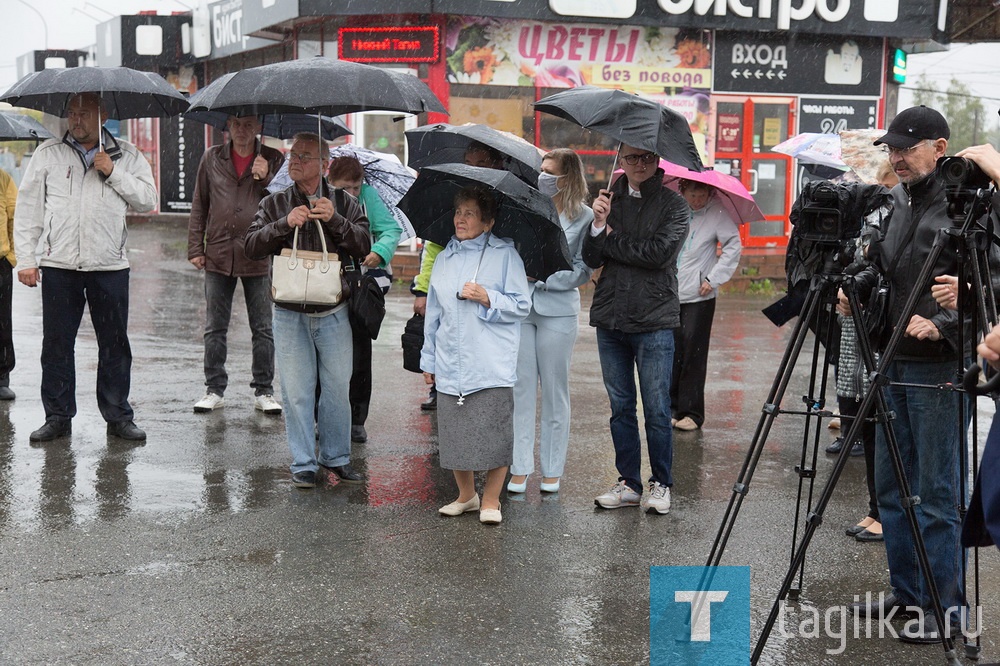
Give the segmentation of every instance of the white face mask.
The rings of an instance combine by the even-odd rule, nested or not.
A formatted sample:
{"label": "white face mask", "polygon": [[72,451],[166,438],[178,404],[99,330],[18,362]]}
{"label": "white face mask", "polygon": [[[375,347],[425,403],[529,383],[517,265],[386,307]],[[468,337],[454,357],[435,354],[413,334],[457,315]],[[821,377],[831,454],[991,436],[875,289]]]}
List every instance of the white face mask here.
{"label": "white face mask", "polygon": [[543,172],[539,174],[538,181],[538,191],[547,196],[553,197],[558,193],[560,189],[557,184],[558,182],[559,176]]}

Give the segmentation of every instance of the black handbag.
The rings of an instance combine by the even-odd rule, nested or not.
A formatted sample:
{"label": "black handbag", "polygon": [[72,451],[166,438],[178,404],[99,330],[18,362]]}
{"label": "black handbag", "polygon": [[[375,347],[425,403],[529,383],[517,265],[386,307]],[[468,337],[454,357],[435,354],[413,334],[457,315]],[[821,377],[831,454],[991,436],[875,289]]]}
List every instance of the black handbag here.
{"label": "black handbag", "polygon": [[375,276],[362,272],[356,263],[353,270],[344,271],[350,286],[349,307],[350,321],[354,329],[367,335],[373,340],[377,339],[385,314],[385,295]]}
{"label": "black handbag", "polygon": [[419,314],[414,314],[407,322],[401,337],[401,341],[403,352],[403,366],[405,370],[417,373],[422,373],[420,366],[420,358],[424,340],[424,316]]}

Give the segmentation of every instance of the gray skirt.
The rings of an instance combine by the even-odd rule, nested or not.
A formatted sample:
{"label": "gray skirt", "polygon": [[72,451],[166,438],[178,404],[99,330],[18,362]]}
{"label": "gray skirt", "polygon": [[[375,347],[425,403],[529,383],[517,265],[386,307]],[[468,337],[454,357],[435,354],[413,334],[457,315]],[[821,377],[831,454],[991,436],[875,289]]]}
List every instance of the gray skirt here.
{"label": "gray skirt", "polygon": [[508,386],[483,390],[464,396],[464,404],[457,405],[458,397],[438,392],[437,407],[439,454],[440,466],[445,469],[457,470],[480,471],[511,465],[513,453],[513,389]]}

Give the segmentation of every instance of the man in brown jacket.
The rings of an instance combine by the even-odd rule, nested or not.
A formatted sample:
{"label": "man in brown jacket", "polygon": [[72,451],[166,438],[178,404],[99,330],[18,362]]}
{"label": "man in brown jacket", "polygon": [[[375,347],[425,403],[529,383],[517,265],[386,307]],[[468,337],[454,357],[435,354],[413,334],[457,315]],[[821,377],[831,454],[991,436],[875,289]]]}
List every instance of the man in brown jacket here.
{"label": "man in brown jacket", "polygon": [[16,264],[13,241],[13,224],[17,191],[17,187],[11,177],[0,169],[0,400],[14,400],[15,394],[9,387],[9,375],[15,364],[14,350],[12,336],[12,302],[13,268]]}
{"label": "man in brown jacket", "polygon": [[262,127],[256,117],[230,117],[227,124],[230,140],[222,145],[210,148],[205,154],[199,167],[189,222],[188,259],[195,267],[205,271],[206,316],[204,364],[207,392],[194,406],[194,412],[210,412],[224,405],[223,396],[229,382],[225,366],[227,354],[227,338],[236,283],[242,281],[252,339],[252,387],[255,393],[254,408],[266,414],[281,415],[281,405],[273,398],[274,348],[268,260],[249,260],[244,253],[244,237],[257,211],[259,203],[268,193],[266,188],[282,164],[283,156],[279,151],[258,144],[257,137]]}

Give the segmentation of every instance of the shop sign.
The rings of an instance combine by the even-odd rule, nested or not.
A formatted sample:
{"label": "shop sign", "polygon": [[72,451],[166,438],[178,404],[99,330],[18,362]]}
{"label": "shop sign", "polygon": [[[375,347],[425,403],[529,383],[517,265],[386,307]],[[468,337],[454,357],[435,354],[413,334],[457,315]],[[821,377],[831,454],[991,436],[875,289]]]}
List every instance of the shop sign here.
{"label": "shop sign", "polygon": [[883,38],[851,38],[816,36],[801,40],[775,34],[718,32],[716,36],[714,56],[714,91],[731,92],[787,94],[807,93],[833,95],[880,96],[883,77]]}
{"label": "shop sign", "polygon": [[877,116],[877,100],[867,99],[801,98],[799,108],[799,132],[835,133],[848,129],[866,129],[875,127]]}
{"label": "shop sign", "polygon": [[590,24],[558,24],[488,18],[452,17],[447,24],[446,57],[449,81],[455,83],[566,88],[582,85],[595,85],[635,91],[656,92],[680,89],[711,89],[711,37],[709,31],[680,31],[674,28],[647,28]]}
{"label": "shop sign", "polygon": [[200,161],[205,149],[205,132],[203,123],[187,120],[181,115],[160,119],[160,167],[159,176],[160,210],[165,213],[190,213],[192,207],[194,187],[197,179],[197,172]]}
{"label": "shop sign", "polygon": [[259,38],[247,37],[244,31],[244,9],[243,0],[225,0],[209,6],[211,34],[211,58],[217,58],[259,48],[273,44],[271,41]]}
{"label": "shop sign", "polygon": [[742,151],[742,116],[739,114],[719,113],[717,117],[716,153],[736,153]]}
{"label": "shop sign", "polygon": [[370,63],[430,63],[437,62],[440,51],[439,28],[435,26],[409,26],[407,27],[343,27],[338,30],[339,58],[343,60]]}

